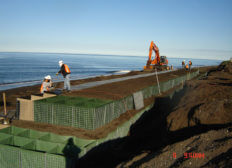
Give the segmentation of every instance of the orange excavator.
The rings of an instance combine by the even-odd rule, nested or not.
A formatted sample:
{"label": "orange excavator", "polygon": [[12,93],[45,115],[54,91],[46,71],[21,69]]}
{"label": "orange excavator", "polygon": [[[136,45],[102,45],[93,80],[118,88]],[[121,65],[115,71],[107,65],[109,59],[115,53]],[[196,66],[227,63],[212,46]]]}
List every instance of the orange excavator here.
{"label": "orange excavator", "polygon": [[[150,45],[149,52],[149,58],[148,58],[146,66],[144,66],[144,70],[150,70],[154,69],[161,70],[169,70],[167,57],[165,56],[160,56],[159,52],[159,48],[157,47],[153,41],[152,40]],[[155,57],[152,61],[152,54],[153,50],[155,53]]]}

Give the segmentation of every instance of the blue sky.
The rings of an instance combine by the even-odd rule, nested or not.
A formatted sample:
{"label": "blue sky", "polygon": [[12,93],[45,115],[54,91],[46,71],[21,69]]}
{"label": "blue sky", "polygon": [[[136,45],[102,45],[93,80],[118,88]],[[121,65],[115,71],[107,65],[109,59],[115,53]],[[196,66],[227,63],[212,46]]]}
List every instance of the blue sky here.
{"label": "blue sky", "polygon": [[120,55],[132,55],[147,56],[150,42],[153,39],[160,49],[160,53],[169,57],[175,57],[217,59],[229,59],[232,55],[232,1],[228,0],[142,0],[0,0],[0,51],[54,52],[81,53],[111,54]]}

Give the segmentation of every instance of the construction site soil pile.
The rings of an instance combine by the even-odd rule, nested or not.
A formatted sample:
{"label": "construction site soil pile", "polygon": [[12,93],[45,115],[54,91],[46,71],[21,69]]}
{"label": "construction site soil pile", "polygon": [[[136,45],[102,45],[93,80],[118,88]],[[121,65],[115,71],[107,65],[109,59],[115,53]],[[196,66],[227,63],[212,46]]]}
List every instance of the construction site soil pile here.
{"label": "construction site soil pile", "polygon": [[189,126],[193,126],[199,124],[223,124],[228,123],[232,121],[232,65],[231,61],[230,62],[220,64],[217,69],[213,69],[208,72],[207,76],[199,80],[194,80],[186,82],[187,92],[182,98],[175,110],[167,117],[168,121],[171,125],[169,129],[173,131]]}
{"label": "construction site soil pile", "polygon": [[231,167],[232,163],[232,84],[232,72],[231,74],[232,63],[226,62],[225,66],[221,65],[217,68],[211,69],[206,76],[199,79],[188,81],[184,88],[173,96],[173,98],[163,96],[155,98],[155,103],[153,108],[142,115],[140,119],[131,127],[130,134],[126,137],[110,141],[102,144],[87,153],[84,157],[79,160],[80,167],[171,167]]}

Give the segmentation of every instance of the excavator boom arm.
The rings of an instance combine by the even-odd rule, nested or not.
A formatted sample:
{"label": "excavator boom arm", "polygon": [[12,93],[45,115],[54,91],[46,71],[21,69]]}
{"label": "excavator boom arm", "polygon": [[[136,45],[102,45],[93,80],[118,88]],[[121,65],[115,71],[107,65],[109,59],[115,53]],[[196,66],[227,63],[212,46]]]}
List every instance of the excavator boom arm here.
{"label": "excavator boom arm", "polygon": [[[149,52],[149,58],[147,62],[147,65],[154,64],[159,64],[160,62],[159,48],[157,47],[153,41],[152,40],[150,45]],[[156,52],[155,53],[155,58],[156,59],[152,60],[152,51]]]}

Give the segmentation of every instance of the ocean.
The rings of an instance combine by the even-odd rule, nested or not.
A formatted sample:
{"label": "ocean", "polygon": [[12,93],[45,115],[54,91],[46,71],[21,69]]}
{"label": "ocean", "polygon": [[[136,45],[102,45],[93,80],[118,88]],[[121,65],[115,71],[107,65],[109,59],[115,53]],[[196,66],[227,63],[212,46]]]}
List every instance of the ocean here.
{"label": "ocean", "polygon": [[[59,75],[58,77],[55,75],[59,70],[58,60],[63,60],[69,67],[71,71],[71,80],[81,79],[103,75],[120,74],[135,70],[142,70],[144,65],[146,65],[146,63],[148,56],[125,56],[105,55],[83,54],[76,54],[54,53],[40,53],[18,52],[0,52],[0,90],[5,90],[25,86],[40,84],[46,75],[51,75],[52,78],[57,81],[61,81],[63,76]],[[221,60],[194,59],[191,59],[193,66],[203,66],[216,65],[220,64]],[[174,68],[180,68],[182,60],[189,61],[189,58],[168,58],[169,62],[169,65],[173,65]]]}

